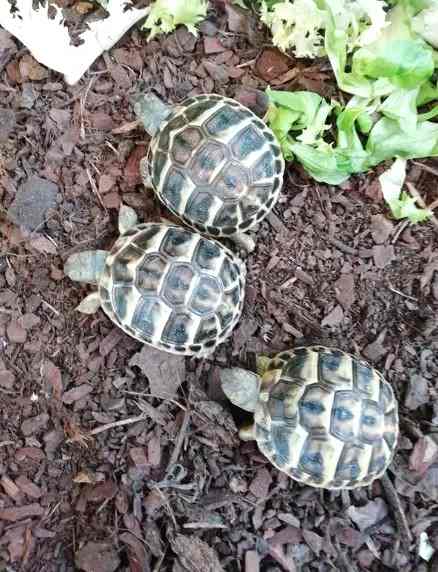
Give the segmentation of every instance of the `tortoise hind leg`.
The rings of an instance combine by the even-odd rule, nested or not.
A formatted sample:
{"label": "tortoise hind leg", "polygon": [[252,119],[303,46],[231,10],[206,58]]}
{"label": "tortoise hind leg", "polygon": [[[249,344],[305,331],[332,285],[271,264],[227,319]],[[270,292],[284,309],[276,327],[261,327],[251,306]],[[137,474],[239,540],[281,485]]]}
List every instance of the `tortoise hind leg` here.
{"label": "tortoise hind leg", "polygon": [[254,239],[247,234],[243,233],[237,233],[229,237],[232,242],[239,248],[243,249],[248,254],[254,251],[256,246]]}
{"label": "tortoise hind leg", "polygon": [[93,292],[86,297],[74,310],[87,314],[92,314],[96,312],[101,306],[101,301],[100,296],[98,292]]}

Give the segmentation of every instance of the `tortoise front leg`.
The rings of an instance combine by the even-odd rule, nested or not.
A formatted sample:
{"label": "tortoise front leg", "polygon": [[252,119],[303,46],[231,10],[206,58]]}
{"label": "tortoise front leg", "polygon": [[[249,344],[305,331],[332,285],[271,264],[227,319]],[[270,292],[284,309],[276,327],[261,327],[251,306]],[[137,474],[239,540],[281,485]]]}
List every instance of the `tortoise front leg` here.
{"label": "tortoise front leg", "polygon": [[255,432],[255,425],[254,423],[250,423],[241,427],[239,431],[239,436],[241,440],[246,441],[251,441],[256,439]]}

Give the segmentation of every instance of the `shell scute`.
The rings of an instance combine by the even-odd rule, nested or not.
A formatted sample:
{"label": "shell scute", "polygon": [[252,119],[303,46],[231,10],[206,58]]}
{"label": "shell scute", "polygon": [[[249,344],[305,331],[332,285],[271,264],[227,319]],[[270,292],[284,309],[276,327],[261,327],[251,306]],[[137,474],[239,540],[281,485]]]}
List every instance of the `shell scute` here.
{"label": "shell scute", "polygon": [[196,274],[196,271],[192,265],[184,263],[173,263],[165,279],[162,294],[165,301],[173,308],[187,304],[187,297],[191,287],[192,282]]}
{"label": "shell scute", "polygon": [[162,175],[167,159],[166,153],[162,151],[158,150],[155,152],[153,164],[151,166],[151,160],[148,156],[148,169],[149,173],[152,173],[152,182],[155,187],[158,187],[160,184],[160,179]]}
{"label": "shell scute", "polygon": [[331,412],[330,432],[340,440],[346,442],[352,442],[357,439],[359,425],[361,418],[361,400],[359,396],[353,392],[348,390],[343,390],[335,392],[333,406]]}
{"label": "shell scute", "polygon": [[214,186],[217,192],[221,193],[221,198],[226,202],[230,201],[234,203],[238,202],[245,191],[247,191],[249,184],[249,176],[246,168],[237,162],[229,161],[231,162],[226,163],[214,182]]}
{"label": "shell scute", "polygon": [[197,285],[194,290],[189,303],[189,309],[194,313],[202,317],[210,315],[214,312],[219,302],[222,293],[222,289],[217,279],[206,275],[200,277]]}
{"label": "shell scute", "polygon": [[174,209],[179,209],[183,199],[184,192],[189,183],[187,177],[179,170],[173,167],[171,167],[165,177],[162,193],[163,197],[168,205]]}
{"label": "shell scute", "polygon": [[[222,259],[222,252],[218,244],[201,238],[198,243],[194,255],[194,263],[202,270],[212,271],[217,270]],[[233,281],[237,278],[237,272],[234,265],[229,262],[228,257],[224,257],[224,266],[227,261],[230,269],[229,272],[234,272],[234,276]],[[227,288],[229,284],[221,270],[221,277],[224,283],[224,287]]]}
{"label": "shell scute", "polygon": [[188,201],[184,212],[187,217],[199,224],[205,224],[209,221],[210,215],[214,207],[215,201],[215,197],[210,193],[208,189],[203,190],[201,186],[201,190],[194,191],[191,195]]}
{"label": "shell scute", "polygon": [[218,333],[218,327],[217,320],[213,317],[201,320],[200,325],[199,323],[198,329],[194,337],[194,343],[204,343],[210,339],[215,337]]}
{"label": "shell scute", "polygon": [[224,107],[218,110],[210,119],[208,119],[205,124],[205,128],[208,134],[212,136],[219,136],[222,132],[227,130],[237,124],[245,118],[245,115],[237,110],[230,107]]}
{"label": "shell scute", "polygon": [[203,135],[200,129],[196,127],[188,127],[181,131],[174,137],[170,152],[173,160],[183,166],[187,165],[193,154],[195,149],[200,143],[202,141]]}
{"label": "shell scute", "polygon": [[135,283],[140,292],[146,294],[158,291],[166,269],[167,263],[166,259],[161,254],[151,254],[146,256],[137,268]]}
{"label": "shell scute", "polygon": [[232,204],[224,204],[216,215],[214,219],[214,224],[224,228],[231,227],[235,228],[238,223],[238,217],[237,212],[236,205]]}
{"label": "shell scute", "polygon": [[161,318],[162,310],[159,300],[155,299],[156,298],[143,297],[138,302],[133,316],[131,324],[134,329],[151,338],[153,337],[159,324]]}
{"label": "shell scute", "polygon": [[227,151],[224,145],[215,141],[208,141],[200,148],[194,157],[189,167],[189,173],[192,180],[199,185],[203,185],[212,183],[215,174],[217,170],[227,157]]}
{"label": "shell scute", "polygon": [[172,258],[176,258],[186,256],[189,252],[191,246],[195,238],[192,232],[178,228],[169,228],[166,233],[160,247],[160,251]]}
{"label": "shell scute", "polygon": [[134,279],[134,274],[131,262],[139,258],[139,251],[134,244],[127,244],[118,254],[113,263],[112,270],[113,281],[116,283],[122,283],[126,284],[133,283]]}
{"label": "shell scute", "polygon": [[252,125],[248,125],[243,131],[235,136],[231,143],[231,147],[234,157],[240,160],[246,159],[250,154],[263,148],[264,140],[262,136],[256,128]]}
{"label": "shell scute", "polygon": [[186,344],[189,339],[190,331],[193,327],[193,318],[189,313],[181,312],[173,312],[164,329],[162,335],[162,339],[169,344],[173,344],[176,346]]}

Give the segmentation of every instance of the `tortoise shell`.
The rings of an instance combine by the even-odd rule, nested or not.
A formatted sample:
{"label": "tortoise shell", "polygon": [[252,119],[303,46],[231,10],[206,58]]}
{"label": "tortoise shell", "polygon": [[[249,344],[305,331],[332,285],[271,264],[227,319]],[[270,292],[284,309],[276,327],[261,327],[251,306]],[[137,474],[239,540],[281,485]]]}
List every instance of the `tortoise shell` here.
{"label": "tortoise shell", "polygon": [[366,485],[382,475],[393,458],[398,436],[398,406],[391,387],[381,374],[369,365],[341,351],[317,346],[306,348],[299,348],[279,354],[268,364],[268,375],[264,376],[255,414],[255,432],[259,448],[277,468],[285,472],[294,479],[308,485],[330,489],[354,488]]}
{"label": "tortoise shell", "polygon": [[280,147],[272,131],[251,111],[234,100],[217,95],[202,95],[187,99],[175,108],[151,141],[146,163],[142,164],[160,200],[177,216],[190,226],[203,233],[215,236],[228,236],[247,230],[266,216],[274,205],[278,197],[282,183],[284,163]]}
{"label": "tortoise shell", "polygon": [[244,296],[245,270],[241,261],[229,250],[215,241],[205,238],[187,229],[165,224],[147,223],[135,226],[120,237],[107,257],[104,270],[98,285],[102,308],[111,319],[128,334],[142,342],[173,353],[193,355],[206,355],[229,336],[241,314]]}

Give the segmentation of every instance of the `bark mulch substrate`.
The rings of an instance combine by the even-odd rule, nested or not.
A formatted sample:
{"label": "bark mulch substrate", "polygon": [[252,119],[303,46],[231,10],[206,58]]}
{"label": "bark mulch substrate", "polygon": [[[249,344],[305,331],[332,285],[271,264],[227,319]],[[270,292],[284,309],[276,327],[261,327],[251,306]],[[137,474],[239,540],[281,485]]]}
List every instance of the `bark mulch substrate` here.
{"label": "bark mulch substrate", "polygon": [[[63,277],[63,262],[72,251],[109,247],[117,236],[117,209],[122,201],[136,208],[142,220],[153,220],[163,214],[153,196],[142,191],[137,166],[149,142],[136,122],[129,99],[141,84],[176,102],[191,94],[215,92],[236,97],[260,111],[262,101],[252,89],[266,87],[265,79],[284,88],[315,89],[328,97],[336,91],[326,63],[305,65],[260,48],[267,40],[250,17],[242,17],[237,9],[217,7],[202,26],[198,40],[183,30],[149,44],[135,31],[97,63],[81,83],[70,89],[59,76],[42,68],[4,32],[0,31],[0,173],[1,177],[0,342],[0,570],[115,572],[119,571],[268,571],[397,570],[422,572],[438,569],[437,558],[427,563],[418,556],[421,533],[426,532],[433,548],[438,549],[437,379],[438,375],[438,243],[435,223],[414,226],[390,221],[378,191],[377,172],[355,178],[341,189],[315,184],[297,166],[290,165],[279,204],[255,235],[258,247],[247,259],[249,274],[245,315],[230,341],[206,361],[186,360],[147,349],[124,335],[102,314],[83,316],[73,310],[88,291]],[[253,364],[255,351],[274,351],[311,341],[336,346],[366,358],[388,376],[401,405],[401,434],[398,453],[389,473],[393,488],[379,481],[367,488],[349,492],[329,492],[301,486],[271,467],[252,443],[239,443],[236,427],[243,419],[228,405],[218,386],[218,370],[225,364]],[[409,180],[429,205],[436,198],[437,162],[425,161],[411,164]]]}

